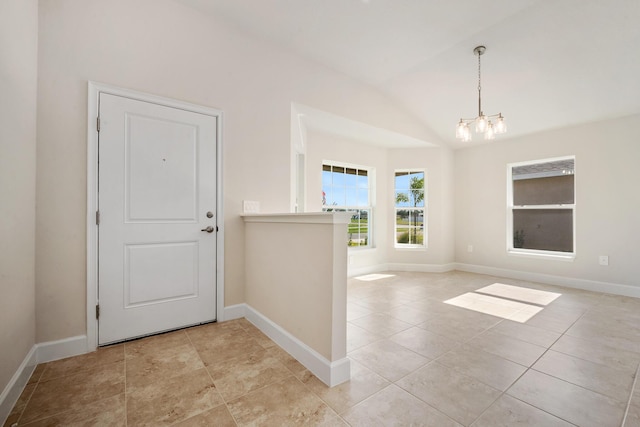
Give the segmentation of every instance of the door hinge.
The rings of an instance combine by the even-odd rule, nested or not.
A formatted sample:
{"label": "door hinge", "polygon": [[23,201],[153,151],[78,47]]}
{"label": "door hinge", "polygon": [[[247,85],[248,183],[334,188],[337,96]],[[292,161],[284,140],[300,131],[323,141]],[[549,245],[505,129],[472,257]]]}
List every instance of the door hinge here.
{"label": "door hinge", "polygon": [[95,306],[96,314],[96,319],[99,319],[100,313],[100,308],[99,304]]}
{"label": "door hinge", "polygon": [[100,132],[100,117],[97,117],[96,120],[96,124],[97,132]]}
{"label": "door hinge", "polygon": [[98,211],[96,211],[96,225],[100,225],[100,212]]}

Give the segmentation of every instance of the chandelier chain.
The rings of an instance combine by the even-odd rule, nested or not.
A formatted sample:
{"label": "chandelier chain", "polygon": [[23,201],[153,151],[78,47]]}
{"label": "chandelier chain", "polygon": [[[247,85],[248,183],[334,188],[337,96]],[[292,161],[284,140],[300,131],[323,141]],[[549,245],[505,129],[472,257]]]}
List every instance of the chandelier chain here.
{"label": "chandelier chain", "polygon": [[481,54],[478,54],[478,102],[478,106],[479,116],[483,115],[482,114],[481,101]]}

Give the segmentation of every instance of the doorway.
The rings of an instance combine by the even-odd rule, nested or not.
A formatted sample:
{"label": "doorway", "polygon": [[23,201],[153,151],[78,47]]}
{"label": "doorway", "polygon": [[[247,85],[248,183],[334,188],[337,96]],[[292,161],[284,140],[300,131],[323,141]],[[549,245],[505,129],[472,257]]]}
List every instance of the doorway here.
{"label": "doorway", "polygon": [[[95,161],[90,179],[89,204],[95,203],[95,220],[92,225],[89,219],[88,252],[88,340],[89,348],[156,333],[221,319],[221,255],[223,237],[221,232],[220,139],[221,112],[180,102],[93,84],[96,113],[95,134],[90,140],[90,162]],[[92,298],[95,298],[95,321],[91,318]]]}

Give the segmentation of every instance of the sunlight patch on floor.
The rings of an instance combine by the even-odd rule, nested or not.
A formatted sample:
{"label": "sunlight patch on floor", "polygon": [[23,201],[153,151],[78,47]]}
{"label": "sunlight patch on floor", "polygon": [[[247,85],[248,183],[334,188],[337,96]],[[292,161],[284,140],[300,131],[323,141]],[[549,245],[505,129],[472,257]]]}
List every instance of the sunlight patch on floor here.
{"label": "sunlight patch on floor", "polygon": [[528,320],[544,309],[544,307],[562,295],[557,293],[536,290],[497,283],[453,298],[445,301],[444,303],[467,309],[522,323]]}
{"label": "sunlight patch on floor", "polygon": [[498,283],[493,284],[477,290],[474,292],[486,294],[508,299],[545,306],[552,302],[562,294],[551,292],[519,287],[515,286]]}

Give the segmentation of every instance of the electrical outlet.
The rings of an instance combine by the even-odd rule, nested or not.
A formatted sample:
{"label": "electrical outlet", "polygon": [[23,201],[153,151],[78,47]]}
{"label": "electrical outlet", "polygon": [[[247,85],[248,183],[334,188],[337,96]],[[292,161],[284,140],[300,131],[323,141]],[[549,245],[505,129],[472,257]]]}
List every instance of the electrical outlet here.
{"label": "electrical outlet", "polygon": [[467,251],[471,253],[472,251],[473,253],[473,245],[469,244],[467,247]]}
{"label": "electrical outlet", "polygon": [[609,264],[609,257],[605,255],[601,255],[603,256],[599,256],[599,264],[603,266],[608,266]]}
{"label": "electrical outlet", "polygon": [[243,213],[247,214],[248,213],[259,213],[260,211],[260,202],[258,201],[249,201],[245,200],[244,202],[243,200]]}

